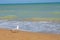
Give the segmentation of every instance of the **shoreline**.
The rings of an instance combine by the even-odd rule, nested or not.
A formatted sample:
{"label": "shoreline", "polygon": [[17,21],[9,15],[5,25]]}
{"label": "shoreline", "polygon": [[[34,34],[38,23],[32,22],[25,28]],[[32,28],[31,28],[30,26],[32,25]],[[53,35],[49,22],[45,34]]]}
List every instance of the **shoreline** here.
{"label": "shoreline", "polygon": [[[60,24],[60,22],[47,21],[43,21],[43,20],[39,22],[40,21],[31,21],[32,19],[29,21],[30,20],[26,21],[28,20],[24,21],[26,20],[18,21],[13,21],[15,20],[11,21],[13,20],[8,21],[10,20],[5,21],[7,20],[3,21],[5,20],[0,21],[0,26],[3,26],[1,27],[0,28],[8,28],[8,29],[11,28],[11,29],[15,28],[18,23],[19,25],[22,31],[23,30],[34,32],[42,32],[40,31],[45,32],[43,31],[48,32],[57,33],[55,32],[60,33],[59,29],[60,30],[59,28]],[[4,27],[4,26],[5,26],[6,27]]]}
{"label": "shoreline", "polygon": [[9,30],[4,29],[0,29],[0,40],[60,40],[60,34],[52,34],[40,33],[36,33],[30,32],[20,31],[16,33],[14,33]]}

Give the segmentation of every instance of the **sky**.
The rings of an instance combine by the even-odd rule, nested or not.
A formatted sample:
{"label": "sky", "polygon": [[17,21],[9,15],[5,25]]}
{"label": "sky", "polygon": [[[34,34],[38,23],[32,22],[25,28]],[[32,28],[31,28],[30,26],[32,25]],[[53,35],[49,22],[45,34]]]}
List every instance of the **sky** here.
{"label": "sky", "polygon": [[51,2],[60,2],[60,0],[0,0],[0,4],[11,3],[40,3]]}

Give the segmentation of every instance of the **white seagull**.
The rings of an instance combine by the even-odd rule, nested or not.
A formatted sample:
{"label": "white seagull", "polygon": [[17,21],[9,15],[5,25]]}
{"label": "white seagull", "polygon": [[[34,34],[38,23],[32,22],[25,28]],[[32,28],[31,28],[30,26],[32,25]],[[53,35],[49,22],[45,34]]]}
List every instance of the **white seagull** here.
{"label": "white seagull", "polygon": [[19,25],[17,25],[16,28],[12,29],[13,30],[19,30]]}
{"label": "white seagull", "polygon": [[19,28],[19,25],[17,25],[16,28],[11,30],[11,31],[15,33],[18,32]]}
{"label": "white seagull", "polygon": [[19,30],[19,25],[17,25],[16,30]]}

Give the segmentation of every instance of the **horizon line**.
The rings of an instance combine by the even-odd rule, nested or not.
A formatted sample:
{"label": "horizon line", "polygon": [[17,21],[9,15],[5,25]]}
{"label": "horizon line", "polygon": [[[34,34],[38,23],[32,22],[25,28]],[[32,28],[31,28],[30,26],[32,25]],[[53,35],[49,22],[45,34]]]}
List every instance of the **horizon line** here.
{"label": "horizon line", "polygon": [[60,3],[60,2],[42,2],[40,3],[0,3],[1,4],[47,4],[56,3]]}

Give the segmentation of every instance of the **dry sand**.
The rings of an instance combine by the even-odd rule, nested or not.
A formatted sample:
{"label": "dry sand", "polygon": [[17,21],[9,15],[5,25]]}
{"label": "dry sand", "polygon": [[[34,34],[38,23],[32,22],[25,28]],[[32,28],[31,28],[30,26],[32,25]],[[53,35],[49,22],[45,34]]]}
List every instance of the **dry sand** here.
{"label": "dry sand", "polygon": [[19,31],[15,33],[15,32],[5,29],[0,29],[0,40],[60,40],[60,34],[52,34],[40,33],[35,33],[29,32]]}

